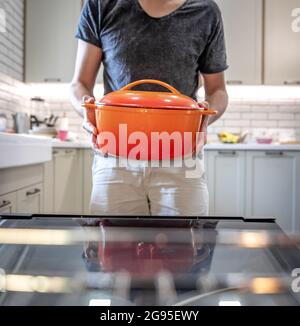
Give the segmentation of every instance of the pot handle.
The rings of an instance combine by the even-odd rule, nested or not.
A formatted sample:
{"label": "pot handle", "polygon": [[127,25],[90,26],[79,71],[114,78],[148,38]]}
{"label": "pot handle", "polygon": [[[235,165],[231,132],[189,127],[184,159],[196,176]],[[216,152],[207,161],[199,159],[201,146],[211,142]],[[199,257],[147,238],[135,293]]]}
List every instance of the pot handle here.
{"label": "pot handle", "polygon": [[208,109],[203,111],[200,113],[203,115],[216,115],[218,112],[214,110]]}
{"label": "pot handle", "polygon": [[124,91],[129,90],[139,85],[144,84],[152,84],[159,85],[166,88],[174,94],[180,95],[181,93],[173,87],[170,85],[164,82],[156,80],[148,79],[144,79],[146,80],[140,80],[129,84],[121,89],[121,91]]}
{"label": "pot handle", "polygon": [[87,103],[82,103],[81,106],[87,109],[92,109],[90,110],[94,109],[97,109],[98,105],[97,107],[97,104]]}
{"label": "pot handle", "polygon": [[204,115],[216,115],[218,112],[215,110],[210,109],[206,107],[206,106],[201,103],[198,103],[199,107],[202,109],[204,109],[201,114]]}

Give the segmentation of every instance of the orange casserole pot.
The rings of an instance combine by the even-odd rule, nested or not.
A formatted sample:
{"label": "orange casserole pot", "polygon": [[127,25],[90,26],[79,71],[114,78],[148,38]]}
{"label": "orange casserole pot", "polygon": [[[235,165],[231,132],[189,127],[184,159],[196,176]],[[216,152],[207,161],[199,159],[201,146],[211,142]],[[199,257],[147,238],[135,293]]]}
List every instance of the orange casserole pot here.
{"label": "orange casserole pot", "polygon": [[[192,99],[182,94],[171,86],[163,82],[154,80],[141,80],[130,84],[118,91],[110,93],[94,104],[82,104],[86,109],[95,110],[96,121],[96,125],[98,133],[98,145],[99,149],[103,154],[131,159],[146,160],[172,160],[178,158],[182,158],[196,154],[201,136],[200,131],[202,120],[204,115],[214,115],[218,112],[206,108]],[[155,92],[131,90],[135,87],[142,84],[154,84],[162,86],[171,92]]]}

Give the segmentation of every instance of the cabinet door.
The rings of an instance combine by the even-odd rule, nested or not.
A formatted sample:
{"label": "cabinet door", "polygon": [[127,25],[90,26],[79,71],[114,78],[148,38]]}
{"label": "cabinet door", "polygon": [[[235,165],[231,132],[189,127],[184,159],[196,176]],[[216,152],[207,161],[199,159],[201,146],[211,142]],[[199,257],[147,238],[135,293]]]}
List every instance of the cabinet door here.
{"label": "cabinet door", "polygon": [[300,155],[293,154],[293,152],[272,152],[249,152],[247,155],[247,187],[246,191],[247,205],[247,216],[264,217],[274,217],[281,228],[286,231],[294,231],[298,222],[295,220],[298,219],[297,210],[299,214],[299,203],[300,171]]}
{"label": "cabinet door", "polygon": [[17,191],[17,212],[20,213],[27,213],[38,214],[43,212],[43,184],[36,184],[38,185],[31,186]]}
{"label": "cabinet door", "polygon": [[27,0],[26,11],[26,82],[70,82],[74,71],[77,48],[77,42],[75,38],[75,33],[81,10],[81,0]]}
{"label": "cabinet door", "polygon": [[0,197],[0,214],[3,213],[16,213],[17,211],[17,204],[16,206],[17,200],[17,196],[16,192],[5,195],[1,196]]}
{"label": "cabinet door", "polygon": [[94,155],[92,150],[84,150],[84,160],[83,171],[84,169],[83,176],[83,190],[84,210],[84,214],[90,215],[90,203],[92,188],[92,168]]}
{"label": "cabinet door", "polygon": [[83,172],[82,161],[82,155],[81,151],[74,149],[66,149],[64,150],[55,150],[54,155],[54,210],[56,214],[82,214],[83,206],[82,189],[83,191],[82,176]]}
{"label": "cabinet door", "polygon": [[53,159],[52,161],[44,163],[44,202],[43,206],[44,210],[44,214],[54,214],[54,164]]}
{"label": "cabinet door", "polygon": [[263,7],[262,0],[215,0],[221,10],[224,23],[229,68],[226,73],[226,77],[228,84],[261,84],[262,80],[262,35]]}
{"label": "cabinet door", "polygon": [[208,184],[210,199],[210,215],[215,216],[230,216],[232,217],[244,215],[244,201],[245,169],[245,153],[241,151],[230,151],[227,150],[223,151],[209,151],[207,163],[207,172]]}
{"label": "cabinet door", "polygon": [[299,62],[300,54],[300,0],[266,0],[265,19],[265,80],[266,84],[300,84],[300,66]]}

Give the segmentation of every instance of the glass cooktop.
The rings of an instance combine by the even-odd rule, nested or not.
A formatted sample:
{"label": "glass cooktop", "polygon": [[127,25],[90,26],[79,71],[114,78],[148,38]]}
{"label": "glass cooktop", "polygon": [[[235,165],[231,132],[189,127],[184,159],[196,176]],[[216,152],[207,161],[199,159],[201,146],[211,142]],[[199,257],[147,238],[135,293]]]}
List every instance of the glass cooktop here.
{"label": "glass cooktop", "polygon": [[212,219],[184,217],[180,218],[118,217],[84,218],[28,215],[20,217],[2,216],[0,223],[0,305],[97,305],[101,306],[132,305],[169,305],[182,306],[207,305],[300,305],[300,267],[299,236],[286,236],[272,219],[248,220],[240,218],[216,218]]}

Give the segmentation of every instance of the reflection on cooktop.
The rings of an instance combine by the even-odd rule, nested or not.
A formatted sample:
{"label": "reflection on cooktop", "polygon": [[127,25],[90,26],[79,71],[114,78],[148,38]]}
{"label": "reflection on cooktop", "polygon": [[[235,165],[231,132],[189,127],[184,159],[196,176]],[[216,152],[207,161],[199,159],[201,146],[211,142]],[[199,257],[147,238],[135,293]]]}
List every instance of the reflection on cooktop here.
{"label": "reflection on cooktop", "polygon": [[0,295],[0,305],[92,305],[96,304],[123,305],[254,305],[258,304],[283,305],[298,305],[300,301],[299,294],[291,291],[291,284],[293,280],[292,271],[300,266],[300,258],[299,251],[295,244],[298,238],[288,238],[276,225],[273,221],[247,221],[235,219],[165,218],[100,218],[95,220],[79,219],[61,219],[44,217],[28,220],[7,220],[0,228],[0,283],[4,292]]}
{"label": "reflection on cooktop", "polygon": [[[180,235],[181,241],[180,243],[172,241],[172,228],[168,229],[166,224],[153,223],[147,226],[153,228],[150,237],[142,241],[139,236],[142,226],[131,228],[127,241],[109,241],[110,235],[114,233],[116,227],[120,228],[120,224],[113,221],[104,220],[99,223],[100,231],[102,235],[102,241],[98,242],[86,242],[83,257],[88,270],[93,272],[100,271],[113,273],[122,271],[126,271],[136,278],[150,278],[160,271],[167,271],[174,274],[207,272],[210,266],[215,245],[215,241],[217,234],[216,228],[217,222],[196,223],[189,225],[185,223],[181,223]],[[206,243],[204,230],[211,230],[209,243]],[[121,222],[123,228],[132,226],[132,223],[127,223]],[[180,225],[174,223],[177,230]]]}

